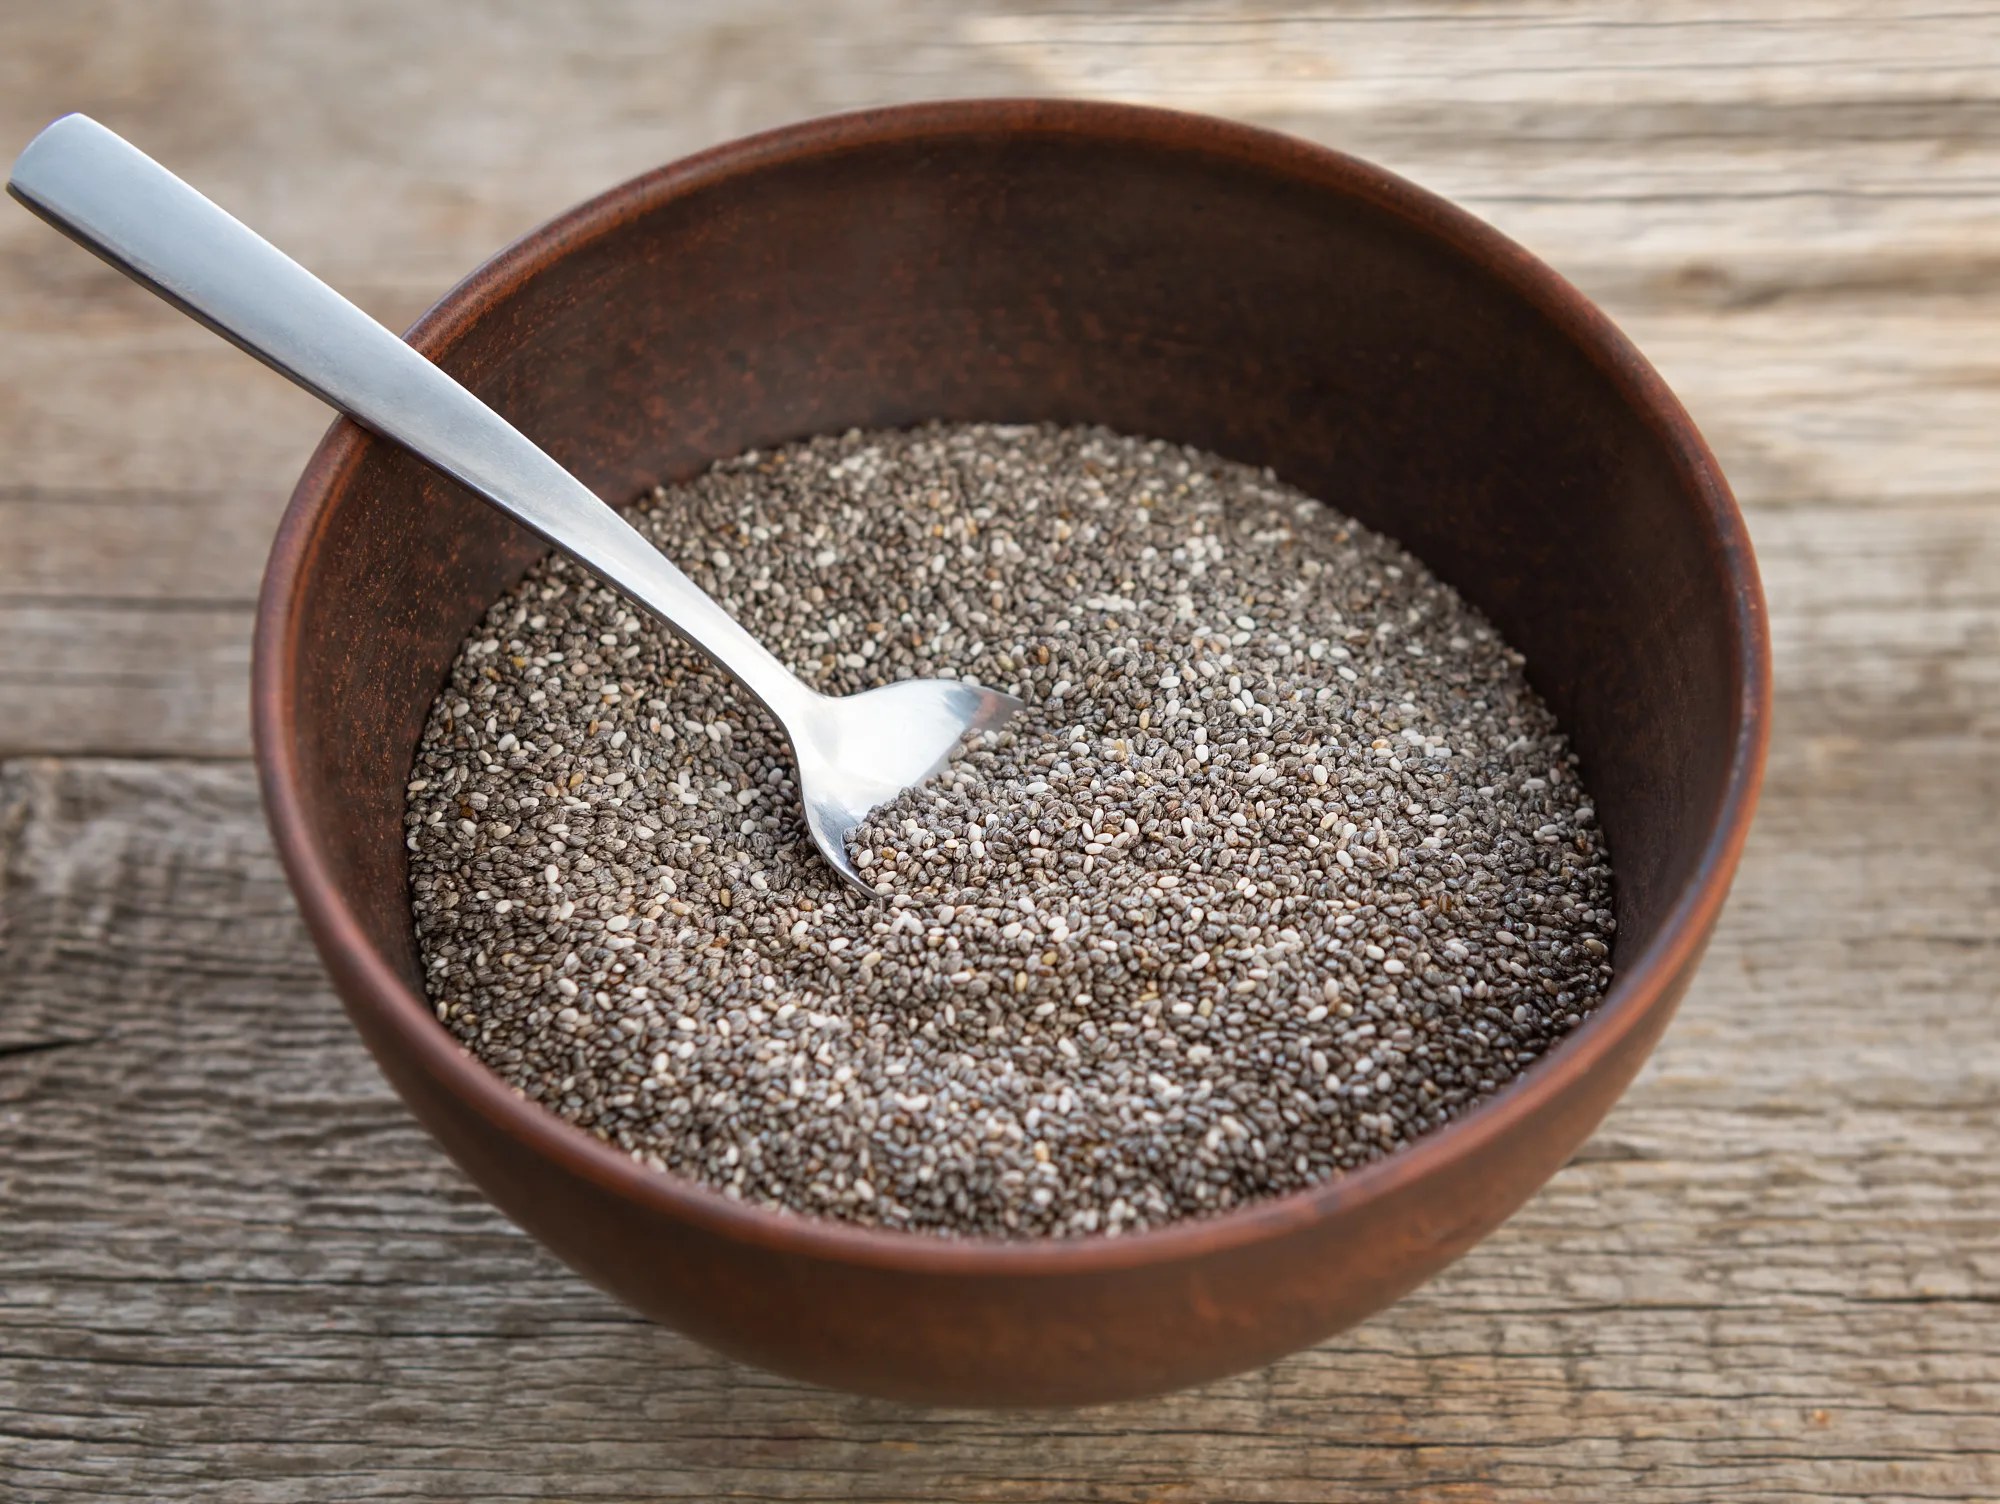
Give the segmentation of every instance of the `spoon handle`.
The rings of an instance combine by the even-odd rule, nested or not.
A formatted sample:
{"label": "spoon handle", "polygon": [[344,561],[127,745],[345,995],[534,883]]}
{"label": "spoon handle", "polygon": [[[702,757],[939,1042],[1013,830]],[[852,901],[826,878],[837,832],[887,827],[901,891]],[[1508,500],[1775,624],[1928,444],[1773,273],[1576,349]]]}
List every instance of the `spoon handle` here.
{"label": "spoon handle", "polygon": [[782,722],[788,722],[814,694],[729,614],[588,488],[450,376],[290,258],[113,132],[79,113],[51,123],[15,162],[7,189],[27,207],[146,287],[353,419],[409,450],[522,523],[657,615],[739,680]]}

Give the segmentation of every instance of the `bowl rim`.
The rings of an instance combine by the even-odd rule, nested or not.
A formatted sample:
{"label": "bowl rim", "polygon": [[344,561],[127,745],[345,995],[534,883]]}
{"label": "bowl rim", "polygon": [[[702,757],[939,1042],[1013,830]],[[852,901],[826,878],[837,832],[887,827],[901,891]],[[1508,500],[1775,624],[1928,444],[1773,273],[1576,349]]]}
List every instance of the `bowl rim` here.
{"label": "bowl rim", "polygon": [[1586,355],[1663,444],[1686,490],[1707,505],[1708,547],[1729,586],[1735,632],[1736,726],[1724,796],[1693,873],[1648,946],[1620,968],[1602,1004],[1558,1046],[1473,1109],[1374,1163],[1282,1196],[1132,1234],[1005,1238],[874,1228],[740,1202],[689,1178],[648,1168],[514,1090],[459,1044],[366,936],[313,833],[292,748],[294,688],[284,671],[302,627],[292,608],[328,504],[377,438],[343,416],[326,433],[299,479],[273,541],[256,613],[252,671],[253,738],[267,818],[304,920],[331,971],[347,973],[346,1003],[366,1008],[420,1069],[516,1145],[655,1214],[773,1252],[913,1274],[1035,1277],[1112,1271],[1189,1260],[1267,1241],[1392,1197],[1515,1130],[1617,1050],[1699,955],[1729,890],[1754,814],[1770,733],[1771,669],[1766,607],[1746,527],[1714,455],[1661,377],[1608,317],[1554,270],[1471,213],[1375,165],[1293,136],[1213,117],[1122,103],[993,97],[907,104],[808,119],[726,143],[652,170],[588,199],[508,246],[451,289],[407,331],[408,342],[441,364],[474,324],[541,270],[662,205],[768,168],[919,140],[1005,135],[1165,148],[1356,200],[1401,219],[1505,284]]}

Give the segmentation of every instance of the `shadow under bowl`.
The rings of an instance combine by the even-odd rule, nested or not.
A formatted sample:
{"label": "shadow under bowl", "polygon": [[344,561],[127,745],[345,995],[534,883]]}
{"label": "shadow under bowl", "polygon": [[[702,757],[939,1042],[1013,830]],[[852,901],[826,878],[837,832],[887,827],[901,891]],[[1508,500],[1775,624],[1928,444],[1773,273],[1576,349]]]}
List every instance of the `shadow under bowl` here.
{"label": "shadow under bowl", "polygon": [[1616,865],[1617,981],[1595,1015],[1497,1097],[1384,1161],[1298,1193],[1137,1236],[1005,1243],[886,1232],[764,1211],[645,1167],[512,1092],[449,1037],[425,1003],[405,874],[404,787],[424,718],[467,631],[545,549],[536,538],[395,447],[344,421],[332,427],[300,481],[271,553],[257,622],[253,718],[269,820],[304,917],[354,1024],[411,1109],[495,1204],[577,1271],[645,1314],[751,1363],[832,1386],[932,1403],[1022,1405],[1104,1401],[1182,1387],[1270,1361],[1363,1319],[1463,1254],[1567,1161],[1634,1076],[1688,984],[1725,897],[1751,818],[1769,726],[1769,663],[1763,600],[1744,526],[1714,459],[1658,376],[1592,304],[1530,255],[1466,213],[1370,165],[1299,141],[1212,119],[1100,104],[988,101],[908,107],[809,122],[722,147],[612,189],[482,266],[417,324],[408,338],[604,496],[619,501],[741,451],[829,431],[950,420],[1085,423],[1193,444],[1259,466],[1401,541],[1498,624],[1574,741]]}

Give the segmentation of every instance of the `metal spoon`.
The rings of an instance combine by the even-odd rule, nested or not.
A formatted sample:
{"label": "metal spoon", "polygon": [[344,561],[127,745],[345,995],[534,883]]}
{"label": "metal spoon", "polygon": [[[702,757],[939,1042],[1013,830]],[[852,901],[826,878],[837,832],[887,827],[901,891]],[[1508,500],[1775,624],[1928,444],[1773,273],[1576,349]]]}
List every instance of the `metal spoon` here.
{"label": "metal spoon", "polygon": [[809,688],[630,525],[539,448],[423,356],[245,226],[108,129],[79,113],[49,125],[20,155],[9,178],[8,191],[32,211],[180,309],[362,424],[412,452],[545,538],[679,632],[748,690],[781,724],[793,748],[808,827],[824,858],[857,889],[873,894],[847,856],[844,838],[867,814],[939,769],[966,733],[1000,726],[1022,707],[1013,697],[958,681],[908,680],[847,697],[828,697]]}

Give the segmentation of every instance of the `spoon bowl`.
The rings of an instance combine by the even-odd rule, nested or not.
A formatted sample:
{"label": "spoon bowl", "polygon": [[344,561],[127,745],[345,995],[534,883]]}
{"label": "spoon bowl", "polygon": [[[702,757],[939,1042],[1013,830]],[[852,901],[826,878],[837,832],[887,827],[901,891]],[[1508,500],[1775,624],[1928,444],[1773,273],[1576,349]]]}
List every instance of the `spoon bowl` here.
{"label": "spoon bowl", "polygon": [[792,732],[808,826],[825,859],[854,886],[872,895],[875,890],[848,855],[845,838],[868,814],[938,772],[966,734],[999,728],[1022,707],[1013,697],[962,681],[909,679],[846,697],[821,697],[799,719],[808,724],[803,738]]}

